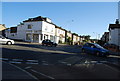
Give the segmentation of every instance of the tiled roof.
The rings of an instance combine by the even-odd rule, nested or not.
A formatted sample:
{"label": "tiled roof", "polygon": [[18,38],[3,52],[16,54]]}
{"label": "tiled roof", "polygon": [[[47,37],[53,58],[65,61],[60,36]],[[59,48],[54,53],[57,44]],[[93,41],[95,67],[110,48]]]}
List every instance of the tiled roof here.
{"label": "tiled roof", "polygon": [[60,27],[56,25],[55,24],[55,28],[58,28],[62,30],[67,31],[61,27]]}
{"label": "tiled roof", "polygon": [[46,17],[39,16],[34,18],[29,18],[29,19],[22,22],[26,22],[39,21],[44,21],[50,24],[56,25],[54,23],[46,21]]}

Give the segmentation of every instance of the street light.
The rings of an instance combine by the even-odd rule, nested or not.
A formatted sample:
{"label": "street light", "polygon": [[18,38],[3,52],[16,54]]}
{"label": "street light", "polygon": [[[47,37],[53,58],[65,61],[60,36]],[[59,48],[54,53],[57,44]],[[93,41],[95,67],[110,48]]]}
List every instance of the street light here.
{"label": "street light", "polygon": [[92,32],[94,33],[97,40],[101,39],[100,38],[100,34],[96,33],[98,32]]}
{"label": "street light", "polygon": [[94,33],[96,38],[94,39],[98,39],[97,38],[96,32],[93,32],[93,35]]}

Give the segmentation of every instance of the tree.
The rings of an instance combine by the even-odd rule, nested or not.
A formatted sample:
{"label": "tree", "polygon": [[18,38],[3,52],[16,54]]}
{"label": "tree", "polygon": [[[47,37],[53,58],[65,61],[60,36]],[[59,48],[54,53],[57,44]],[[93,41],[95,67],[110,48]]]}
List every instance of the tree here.
{"label": "tree", "polygon": [[90,37],[90,35],[86,35],[85,38],[86,40],[90,40],[91,35]]}
{"label": "tree", "polygon": [[70,46],[72,42],[72,38],[68,37],[67,38],[67,42]]}

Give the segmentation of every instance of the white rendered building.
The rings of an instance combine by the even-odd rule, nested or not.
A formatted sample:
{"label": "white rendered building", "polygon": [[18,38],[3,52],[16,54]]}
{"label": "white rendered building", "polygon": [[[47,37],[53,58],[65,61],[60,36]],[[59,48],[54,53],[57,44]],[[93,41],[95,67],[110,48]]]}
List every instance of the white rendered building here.
{"label": "white rendered building", "polygon": [[120,49],[120,25],[118,19],[116,20],[116,24],[110,24],[109,27],[109,43],[118,45]]}
{"label": "white rendered building", "polygon": [[[28,20],[22,21],[24,22],[20,24],[15,28],[17,28],[16,32],[11,32],[7,31],[7,34],[6,32],[8,38],[20,40],[31,42],[35,42],[39,43],[43,42],[41,41],[45,39],[51,39],[49,40],[55,41],[55,26],[51,21],[49,18],[46,18],[40,16],[33,18],[29,18]],[[12,31],[14,30],[13,28]]]}

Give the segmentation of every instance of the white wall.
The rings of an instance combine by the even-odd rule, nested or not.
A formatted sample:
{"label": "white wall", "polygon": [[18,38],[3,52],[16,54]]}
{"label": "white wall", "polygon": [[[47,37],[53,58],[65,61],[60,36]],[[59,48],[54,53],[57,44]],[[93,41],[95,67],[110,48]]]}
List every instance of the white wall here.
{"label": "white wall", "polygon": [[[119,39],[118,39],[119,37],[118,36],[120,34],[119,30],[120,31],[120,29],[116,28],[116,29],[112,29],[112,30],[111,29],[109,34],[109,43],[115,44],[118,45],[119,42]],[[119,33],[119,34],[118,34]]]}
{"label": "white wall", "polygon": [[[26,40],[26,31],[30,30],[34,31],[37,30],[42,30],[42,22],[40,21],[37,21],[33,22],[24,22],[23,25],[18,25],[17,28],[17,33],[12,33],[8,32],[7,34],[8,38],[14,39],[25,40]],[[30,29],[28,29],[28,25],[32,25],[32,28]],[[13,35],[14,35],[14,36],[13,37]]]}
{"label": "white wall", "polygon": [[[59,43],[59,40],[61,40],[62,43],[66,42],[65,41],[65,31],[61,29],[57,28],[55,28],[55,30],[56,42]],[[60,39],[60,36],[61,35],[63,35],[62,39]]]}
{"label": "white wall", "polygon": [[[43,37],[41,41],[41,43],[43,39],[44,40],[44,36],[47,35],[48,37],[49,38],[46,37],[45,39],[49,39],[54,42],[56,42],[55,35],[55,25],[48,23],[44,21],[42,21],[42,33]],[[52,36],[52,39],[49,37]]]}
{"label": "white wall", "polygon": [[46,22],[42,21],[42,34],[46,34],[55,36],[55,26],[52,24],[50,24]]}

